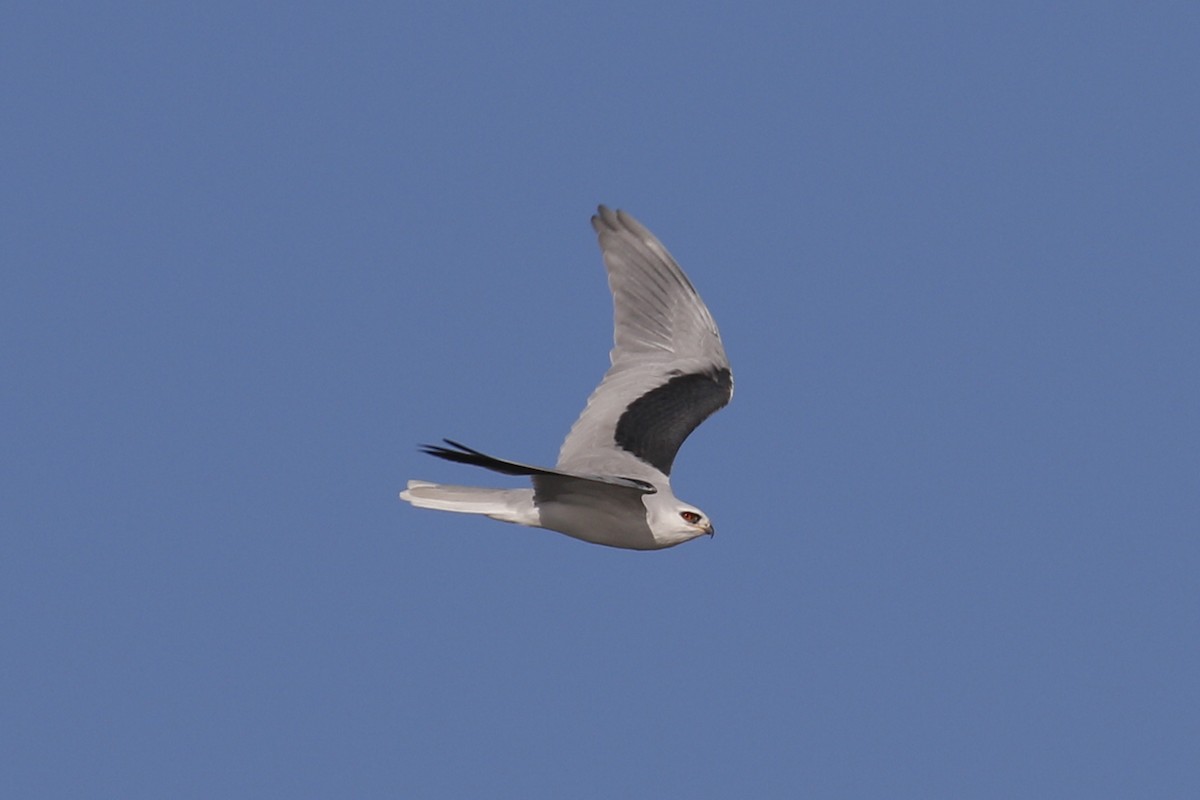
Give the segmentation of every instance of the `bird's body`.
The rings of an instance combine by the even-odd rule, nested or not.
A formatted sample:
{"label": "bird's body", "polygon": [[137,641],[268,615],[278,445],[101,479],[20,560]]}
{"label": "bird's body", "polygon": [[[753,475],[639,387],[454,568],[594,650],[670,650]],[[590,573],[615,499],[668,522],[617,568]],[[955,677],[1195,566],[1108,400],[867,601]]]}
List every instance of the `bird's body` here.
{"label": "bird's body", "polygon": [[706,306],[670,254],[652,234],[629,215],[602,207],[591,221],[598,235],[614,299],[614,345],[611,366],[563,443],[556,466],[551,469],[501,460],[448,440],[448,447],[426,446],[424,452],[449,460],[531,478],[532,489],[491,489],[410,481],[401,498],[418,507],[485,515],[498,520],[554,530],[596,544],[639,550],[666,548],[714,531],[702,512],[674,497],[668,477],[679,446],[699,424],[731,399],[733,377],[716,326]]}

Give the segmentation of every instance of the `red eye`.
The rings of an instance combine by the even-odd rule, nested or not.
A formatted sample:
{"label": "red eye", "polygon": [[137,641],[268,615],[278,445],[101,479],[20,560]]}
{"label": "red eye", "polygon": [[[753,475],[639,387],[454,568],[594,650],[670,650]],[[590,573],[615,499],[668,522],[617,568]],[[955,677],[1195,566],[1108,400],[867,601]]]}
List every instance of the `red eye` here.
{"label": "red eye", "polygon": [[683,520],[690,524],[694,525],[701,520],[701,515],[692,511],[684,511],[679,513]]}

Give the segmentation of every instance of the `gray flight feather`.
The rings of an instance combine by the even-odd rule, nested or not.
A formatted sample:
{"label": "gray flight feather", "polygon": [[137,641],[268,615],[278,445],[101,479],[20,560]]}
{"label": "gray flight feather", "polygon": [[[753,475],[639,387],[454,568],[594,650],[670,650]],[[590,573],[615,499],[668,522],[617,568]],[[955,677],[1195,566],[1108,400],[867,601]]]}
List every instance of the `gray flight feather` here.
{"label": "gray flight feather", "polygon": [[694,287],[660,241],[629,214],[601,206],[591,221],[598,235],[614,301],[614,346],[610,354],[611,366],[562,445],[557,466],[565,471],[628,476],[654,480],[668,477],[676,454],[685,439],[702,421],[729,402],[733,389],[731,371],[716,324]]}

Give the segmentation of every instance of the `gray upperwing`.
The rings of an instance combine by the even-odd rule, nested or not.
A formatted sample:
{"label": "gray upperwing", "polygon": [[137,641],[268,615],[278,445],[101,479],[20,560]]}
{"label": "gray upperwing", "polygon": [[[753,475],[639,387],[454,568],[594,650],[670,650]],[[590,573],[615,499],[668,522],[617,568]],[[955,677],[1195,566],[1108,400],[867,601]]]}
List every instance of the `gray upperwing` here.
{"label": "gray upperwing", "polygon": [[628,214],[601,206],[591,221],[599,239],[614,301],[614,346],[610,354],[611,365],[562,445],[558,461],[559,469],[604,474],[628,474],[651,479],[668,476],[677,451],[688,435],[706,418],[729,402],[733,389],[732,375],[716,324],[691,282],[658,239]]}

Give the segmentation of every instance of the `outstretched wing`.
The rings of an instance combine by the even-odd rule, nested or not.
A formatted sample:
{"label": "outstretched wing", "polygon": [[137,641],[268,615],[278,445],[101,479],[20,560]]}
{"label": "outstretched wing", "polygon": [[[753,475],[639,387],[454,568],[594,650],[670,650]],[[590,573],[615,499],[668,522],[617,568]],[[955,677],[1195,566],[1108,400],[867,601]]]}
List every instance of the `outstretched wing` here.
{"label": "outstretched wing", "polygon": [[593,218],[614,298],[614,347],[610,353],[611,365],[562,445],[557,466],[561,470],[602,475],[636,475],[653,479],[669,475],[680,445],[701,422],[729,402],[733,391],[732,373],[714,320],[688,278],[658,239],[630,215],[601,206]]}
{"label": "outstretched wing", "polygon": [[486,454],[449,439],[442,439],[449,447],[443,447],[439,445],[421,445],[422,452],[449,461],[477,466],[508,475],[543,477],[600,483],[635,490],[642,493],[653,493],[657,491],[653,485],[640,479],[611,476],[597,476],[577,474],[504,460]]}

